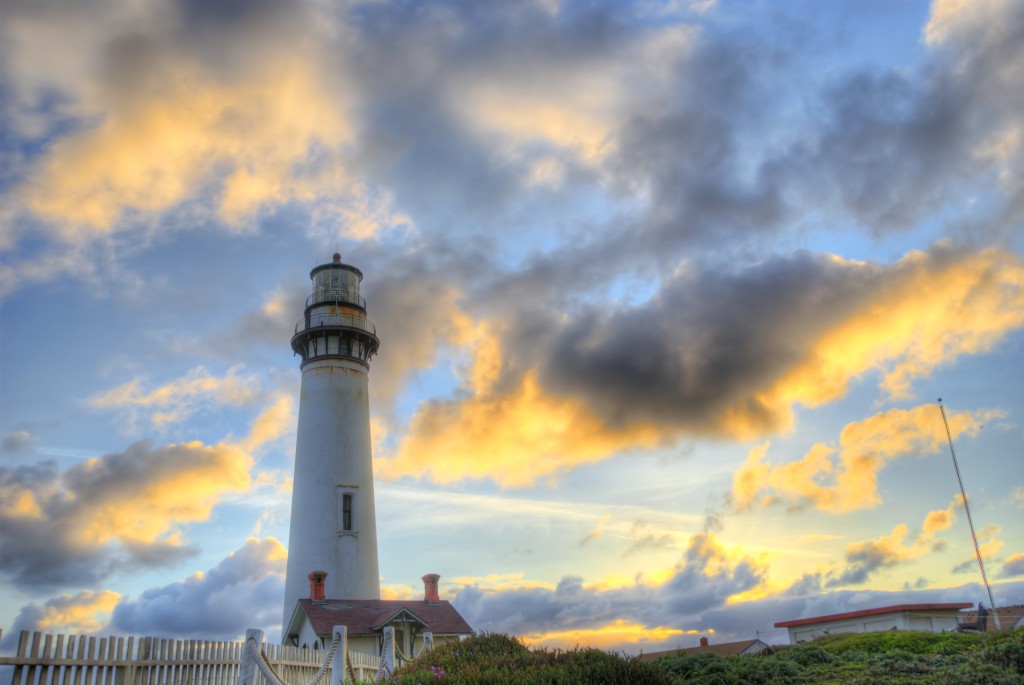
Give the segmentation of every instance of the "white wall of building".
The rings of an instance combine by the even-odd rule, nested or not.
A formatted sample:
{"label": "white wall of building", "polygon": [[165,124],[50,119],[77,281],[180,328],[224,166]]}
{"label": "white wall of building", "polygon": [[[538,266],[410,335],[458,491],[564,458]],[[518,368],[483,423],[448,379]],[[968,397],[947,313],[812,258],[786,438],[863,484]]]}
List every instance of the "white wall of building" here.
{"label": "white wall of building", "polygon": [[809,641],[828,634],[876,632],[890,630],[914,630],[938,633],[955,630],[958,625],[958,612],[938,613],[939,612],[917,613],[905,611],[818,622],[805,625],[787,627],[791,644]]}

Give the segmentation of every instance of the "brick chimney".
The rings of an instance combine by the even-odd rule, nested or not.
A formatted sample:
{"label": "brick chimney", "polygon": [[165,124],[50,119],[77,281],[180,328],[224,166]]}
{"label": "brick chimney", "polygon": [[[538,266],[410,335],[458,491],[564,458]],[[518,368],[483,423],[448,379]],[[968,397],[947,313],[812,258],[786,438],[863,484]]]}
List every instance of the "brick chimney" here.
{"label": "brick chimney", "polygon": [[707,637],[705,636],[701,636],[700,639],[700,646],[703,647],[707,647],[709,646],[709,642]]}
{"label": "brick chimney", "polygon": [[324,585],[327,571],[311,571],[308,575],[310,585],[309,598],[313,601],[325,601],[325,596]]}
{"label": "brick chimney", "polygon": [[424,583],[424,601],[432,603],[436,603],[440,602],[438,591],[438,584],[440,575],[435,573],[429,573],[421,577]]}

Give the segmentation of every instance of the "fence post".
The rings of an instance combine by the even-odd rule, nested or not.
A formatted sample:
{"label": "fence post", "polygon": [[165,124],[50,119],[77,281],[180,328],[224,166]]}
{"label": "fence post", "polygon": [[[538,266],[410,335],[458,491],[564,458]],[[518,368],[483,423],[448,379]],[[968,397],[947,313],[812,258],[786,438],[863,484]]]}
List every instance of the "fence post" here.
{"label": "fence post", "polygon": [[383,630],[384,634],[383,649],[381,657],[384,663],[385,677],[390,676],[394,671],[394,658],[395,654],[394,635],[394,627],[390,626],[386,626]]}
{"label": "fence post", "polygon": [[256,657],[251,654],[248,646],[250,639],[255,640],[257,648],[257,651],[261,650],[264,636],[264,631],[260,629],[248,629],[246,632],[245,642],[243,644],[238,679],[238,685],[254,685],[256,666]]}
{"label": "fence post", "polygon": [[339,685],[346,681],[347,639],[347,626],[334,626],[332,636],[340,636],[337,647],[333,655],[332,664],[332,685]]}

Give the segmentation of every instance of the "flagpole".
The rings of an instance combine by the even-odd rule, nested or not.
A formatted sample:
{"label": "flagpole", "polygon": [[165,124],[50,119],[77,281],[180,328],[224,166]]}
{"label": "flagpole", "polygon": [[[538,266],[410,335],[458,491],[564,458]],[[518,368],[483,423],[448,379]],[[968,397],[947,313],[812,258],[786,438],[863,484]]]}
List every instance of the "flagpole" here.
{"label": "flagpole", "polygon": [[996,630],[1001,630],[1001,625],[985,570],[965,490],[958,465],[950,429],[941,398],[938,398],[938,404],[944,423],[956,475],[961,492],[962,498],[979,567],[984,584],[989,598]]}

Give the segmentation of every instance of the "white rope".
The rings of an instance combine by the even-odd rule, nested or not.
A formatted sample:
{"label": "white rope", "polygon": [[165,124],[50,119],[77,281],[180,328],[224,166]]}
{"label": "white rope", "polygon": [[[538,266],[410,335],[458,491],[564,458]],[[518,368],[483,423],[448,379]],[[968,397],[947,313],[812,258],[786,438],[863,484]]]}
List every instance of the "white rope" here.
{"label": "white rope", "polygon": [[[250,638],[246,643],[246,647],[261,673],[270,685],[289,685],[277,675],[272,666],[266,659],[255,639]],[[340,634],[336,633],[319,669],[310,680],[303,685],[317,685],[324,677],[340,642]]]}
{"label": "white rope", "polygon": [[322,679],[327,672],[328,667],[332,662],[335,653],[340,642],[341,637],[340,633],[335,633],[330,647],[325,655],[319,670],[305,685],[317,685]]}
{"label": "white rope", "polygon": [[254,659],[256,666],[270,685],[287,685],[275,672],[268,662],[267,663],[256,640],[251,638],[246,642],[246,647],[252,659]]}

